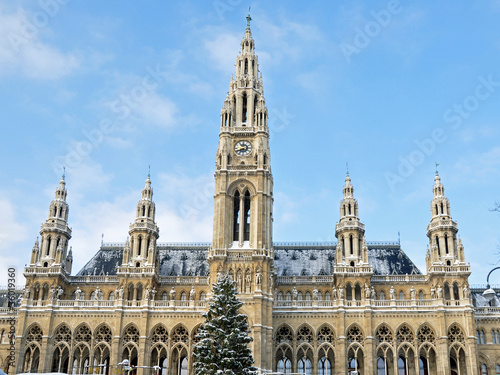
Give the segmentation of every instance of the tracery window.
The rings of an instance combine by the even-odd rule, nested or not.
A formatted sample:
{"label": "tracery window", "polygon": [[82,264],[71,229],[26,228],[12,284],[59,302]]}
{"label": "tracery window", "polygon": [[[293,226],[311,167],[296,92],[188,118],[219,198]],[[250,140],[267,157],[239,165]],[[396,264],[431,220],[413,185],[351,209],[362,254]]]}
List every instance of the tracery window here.
{"label": "tracery window", "polygon": [[293,336],[291,331],[289,327],[287,326],[281,326],[277,332],[276,337],[276,343],[278,344],[286,342],[287,343],[291,343],[293,340]]}
{"label": "tracery window", "polygon": [[307,375],[311,375],[311,372],[312,368],[310,359],[306,357],[303,357],[299,359],[298,364],[298,372],[301,374]]}
{"label": "tracery window", "polygon": [[112,335],[111,330],[108,326],[104,324],[97,328],[95,332],[95,342],[97,343],[102,342],[111,343]]}
{"label": "tracery window", "polygon": [[323,357],[319,359],[318,364],[318,371],[319,375],[332,375],[332,368],[331,363],[329,359],[325,357]]}
{"label": "tracery window", "polygon": [[161,325],[158,325],[154,330],[151,336],[151,341],[154,343],[163,342],[161,343],[166,343],[168,340],[168,333],[165,327]]}
{"label": "tracery window", "polygon": [[137,343],[139,340],[139,333],[138,329],[134,326],[132,325],[127,328],[124,333],[123,338],[124,343],[133,342]]}
{"label": "tracery window", "polygon": [[464,344],[465,342],[465,338],[463,333],[461,329],[458,325],[454,324],[449,328],[448,333],[448,341],[451,343],[458,342]]}
{"label": "tracery window", "polygon": [[417,333],[417,338],[420,344],[421,343],[430,343],[434,344],[435,342],[435,335],[432,329],[427,325],[422,325],[419,329]]}
{"label": "tracery window", "polygon": [[405,324],[398,328],[396,335],[397,342],[400,343],[406,342],[411,343],[414,341],[414,334],[412,330],[408,325]]}
{"label": "tracery window", "polygon": [[75,341],[78,342],[85,342],[89,343],[90,342],[92,338],[92,334],[90,328],[86,325],[80,325],[75,331]]}
{"label": "tracery window", "polygon": [[297,341],[300,343],[305,342],[309,342],[310,344],[313,340],[313,335],[311,331],[308,326],[304,326],[300,328],[297,334]]}
{"label": "tracery window", "polygon": [[26,341],[29,342],[41,342],[42,340],[43,332],[39,325],[33,325],[35,326],[31,327],[26,336]]}
{"label": "tracery window", "polygon": [[380,343],[384,342],[391,343],[393,342],[393,334],[391,330],[385,325],[381,325],[377,330],[376,334],[376,338]]}
{"label": "tracery window", "polygon": [[64,342],[71,343],[71,339],[72,337],[70,328],[66,325],[64,324],[57,328],[57,329],[54,334],[54,341],[57,342]]}
{"label": "tracery window", "polygon": [[291,374],[292,371],[291,366],[291,361],[287,358],[286,357],[278,361],[277,369],[278,371],[279,372],[283,374]]}
{"label": "tracery window", "polygon": [[317,339],[319,343],[325,342],[334,343],[334,335],[331,329],[327,326],[324,326],[320,328],[317,335]]}
{"label": "tracery window", "polygon": [[359,327],[355,325],[356,326],[352,326],[347,333],[347,341],[350,343],[356,342],[362,344],[364,340],[364,338],[362,332]]}
{"label": "tracery window", "polygon": [[189,335],[187,330],[184,326],[180,325],[182,326],[177,326],[170,336],[172,336],[172,340],[174,343],[179,342],[181,342],[188,343],[189,339]]}

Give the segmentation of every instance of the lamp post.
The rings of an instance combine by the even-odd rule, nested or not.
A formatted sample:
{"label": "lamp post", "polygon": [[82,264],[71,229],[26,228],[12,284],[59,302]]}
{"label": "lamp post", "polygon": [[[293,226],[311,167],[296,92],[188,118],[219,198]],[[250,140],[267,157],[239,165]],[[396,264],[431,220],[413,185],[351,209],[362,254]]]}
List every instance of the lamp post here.
{"label": "lamp post", "polygon": [[488,273],[487,278],[487,289],[482,293],[483,297],[487,299],[489,302],[493,300],[496,295],[496,292],[490,287],[489,280],[490,274],[494,271],[498,269],[500,269],[500,266],[494,268]]}

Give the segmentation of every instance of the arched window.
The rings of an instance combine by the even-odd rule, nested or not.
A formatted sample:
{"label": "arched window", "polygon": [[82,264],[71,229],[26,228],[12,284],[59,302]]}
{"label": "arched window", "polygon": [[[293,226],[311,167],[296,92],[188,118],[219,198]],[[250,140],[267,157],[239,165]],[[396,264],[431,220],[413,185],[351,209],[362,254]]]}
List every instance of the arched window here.
{"label": "arched window", "polygon": [[283,294],[284,293],[280,292],[278,294],[278,301],[283,301]]}
{"label": "arched window", "polygon": [[424,295],[423,291],[419,291],[419,300],[423,300],[424,299]]}
{"label": "arched window", "polygon": [[301,357],[303,358],[299,359],[298,366],[298,372],[301,374],[307,375],[311,375],[311,370],[312,368],[310,359],[306,357]]}
{"label": "arched window", "polygon": [[377,375],[387,375],[386,366],[386,362],[383,357],[378,357],[377,362]]}
{"label": "arched window", "polygon": [[245,220],[244,231],[244,241],[249,241],[250,239],[250,218],[251,210],[250,197],[250,193],[246,190],[244,201],[244,216]]}
{"label": "arched window", "polygon": [[245,59],[244,72],[244,74],[248,74],[248,59]]}
{"label": "arched window", "polygon": [[168,299],[168,295],[166,291],[165,290],[162,294],[162,301],[167,301]]}
{"label": "arched window", "polygon": [[446,300],[450,300],[450,290],[449,285],[450,284],[446,283],[444,285],[444,297]]}
{"label": "arched window", "polygon": [[277,370],[279,372],[283,374],[291,374],[292,370],[291,369],[291,361],[287,358],[286,357],[278,361]]}
{"label": "arched window", "polygon": [[398,375],[407,375],[406,366],[406,361],[404,358],[400,357],[398,359]]}
{"label": "arched window", "polygon": [[292,300],[292,296],[290,292],[288,291],[286,294],[286,301],[290,301]]}
{"label": "arched window", "polygon": [[448,236],[449,235],[445,234],[445,248],[446,254],[449,254],[448,240]]}
{"label": "arched window", "polygon": [[324,296],[325,301],[330,301],[331,299],[330,293],[328,292],[329,291],[325,292],[325,298]]}
{"label": "arched window", "polygon": [[399,299],[402,300],[406,299],[405,298],[404,293],[403,291],[400,291],[399,295]]}
{"label": "arched window", "polygon": [[247,94],[245,93],[243,93],[242,98],[242,121],[244,124],[247,120]]}
{"label": "arched window", "polygon": [[319,359],[318,364],[318,371],[319,375],[332,375],[331,363],[329,359],[325,357],[323,357]]}
{"label": "arched window", "polygon": [[419,375],[429,375],[429,368],[427,359],[423,357],[419,357]]}
{"label": "arched window", "polygon": [[354,236],[350,235],[350,253],[351,255],[355,254],[353,252],[353,245],[354,245],[353,241],[353,237]]}
{"label": "arched window", "polygon": [[138,239],[138,250],[137,255],[139,256],[141,255],[142,245],[142,236],[139,236]]}
{"label": "arched window", "polygon": [[361,288],[360,284],[356,284],[355,287],[355,300],[357,300],[357,301],[361,300]]}
{"label": "arched window", "polygon": [[310,292],[306,292],[305,296],[305,300],[308,301],[310,301],[311,300],[311,296]]}
{"label": "arched window", "polygon": [[486,364],[481,364],[481,375],[488,375],[488,373]]}
{"label": "arched window", "polygon": [[187,300],[187,296],[186,292],[182,292],[180,296],[181,301],[185,301]]}
{"label": "arched window", "polygon": [[233,231],[233,241],[239,241],[239,233],[240,213],[240,194],[237,190],[236,192],[233,201]]}
{"label": "arched window", "polygon": [[109,299],[109,301],[113,301],[115,300],[115,296],[114,292],[110,292],[109,295],[108,301]]}
{"label": "arched window", "polygon": [[200,301],[204,301],[206,300],[206,296],[205,292],[201,292],[200,295]]}
{"label": "arched window", "polygon": [[481,344],[485,344],[485,337],[484,330],[480,330],[480,342]]}
{"label": "arched window", "polygon": [[51,242],[52,240],[50,236],[47,239],[47,248],[46,255],[48,256],[50,252]]}
{"label": "arched window", "polygon": [[298,292],[298,293],[297,297],[298,301],[302,301],[303,299],[303,294],[302,292]]}
{"label": "arched window", "polygon": [[453,284],[453,297],[455,300],[459,300],[460,299],[458,285],[455,281]]}
{"label": "arched window", "polygon": [[381,291],[379,294],[379,300],[385,300],[385,295],[384,291]]}
{"label": "arched window", "polygon": [[500,366],[498,363],[496,366],[496,375],[500,375]]}
{"label": "arched window", "polygon": [[346,300],[351,300],[353,299],[352,292],[352,287],[350,283],[347,283],[346,286]]}
{"label": "arched window", "polygon": [[440,245],[438,236],[436,236],[435,239],[436,244],[438,252],[439,257],[441,254],[440,249]]}

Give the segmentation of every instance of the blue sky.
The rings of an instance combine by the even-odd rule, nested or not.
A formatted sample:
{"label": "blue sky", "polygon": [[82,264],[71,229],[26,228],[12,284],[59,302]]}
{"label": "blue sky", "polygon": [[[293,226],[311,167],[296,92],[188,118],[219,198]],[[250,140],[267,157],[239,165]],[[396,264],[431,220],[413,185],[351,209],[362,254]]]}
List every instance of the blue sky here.
{"label": "blue sky", "polygon": [[[489,211],[500,198],[500,130],[499,121],[500,81],[500,2],[496,0],[477,2],[422,2],[404,0],[398,1],[317,1],[251,2],[252,26],[270,119],[275,205],[274,241],[333,241],[347,162],[369,241],[395,241],[400,231],[402,247],[423,272],[436,160],[472,270],[471,284],[485,283],[485,276],[498,257],[500,215]],[[0,264],[17,266],[19,274],[27,261],[61,176],[61,165],[66,165],[70,225],[73,230],[74,273],[82,267],[99,248],[103,233],[105,242],[124,242],[147,174],[151,170],[161,242],[188,241],[211,241],[212,227],[213,172],[218,139],[219,116],[244,31],[249,3],[237,0],[118,2],[52,0],[11,2],[0,0],[0,109],[2,116],[0,187]]]}

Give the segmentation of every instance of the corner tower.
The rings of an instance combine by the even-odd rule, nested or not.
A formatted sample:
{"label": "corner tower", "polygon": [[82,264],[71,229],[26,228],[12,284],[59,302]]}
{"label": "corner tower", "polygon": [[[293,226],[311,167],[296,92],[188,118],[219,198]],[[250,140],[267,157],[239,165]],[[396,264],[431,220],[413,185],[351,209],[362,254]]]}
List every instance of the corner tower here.
{"label": "corner tower", "polygon": [[464,249],[459,236],[457,240],[458,227],[456,222],[452,220],[449,201],[444,192],[444,188],[437,170],[434,181],[433,193],[434,197],[431,202],[431,219],[427,229],[427,234],[430,244],[430,250],[427,256],[427,265],[428,271],[436,270],[436,267],[440,268],[441,266],[454,267],[464,267],[469,268],[465,264]]}
{"label": "corner tower", "polygon": [[230,86],[221,113],[219,140],[216,158],[214,208],[213,243],[208,255],[208,261],[210,265],[210,282],[214,283],[218,274],[228,272],[236,282],[242,301],[246,304],[242,307],[252,318],[254,364],[261,368],[271,368],[272,362],[271,350],[272,334],[272,303],[274,274],[272,240],[273,179],[271,173],[268,122],[268,115],[263,94],[263,85],[250,26],[251,17],[247,15],[247,25],[236,60],[236,75],[230,79]]}
{"label": "corner tower", "polygon": [[33,248],[29,268],[34,267],[51,268],[51,272],[57,272],[58,269],[70,274],[72,265],[72,258],[71,249],[68,255],[68,243],[71,237],[72,232],[68,225],[69,206],[66,201],[67,193],[65,180],[65,176],[63,175],[56,191],[54,200],[50,204],[47,220],[41,226],[40,234],[41,238],[40,245],[37,240]]}

